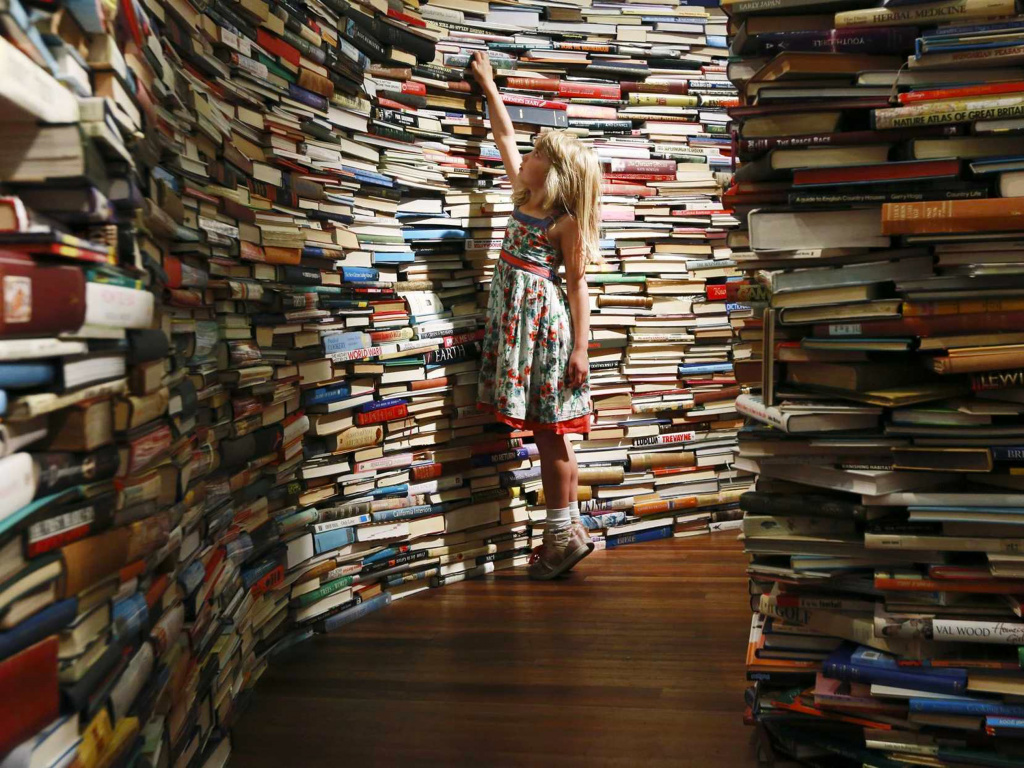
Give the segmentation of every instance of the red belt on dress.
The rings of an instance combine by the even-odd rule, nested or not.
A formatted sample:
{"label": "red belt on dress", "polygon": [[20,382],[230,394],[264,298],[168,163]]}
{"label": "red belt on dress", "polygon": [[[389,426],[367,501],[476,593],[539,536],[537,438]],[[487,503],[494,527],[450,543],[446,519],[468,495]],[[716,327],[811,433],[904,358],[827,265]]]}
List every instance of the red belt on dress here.
{"label": "red belt on dress", "polygon": [[555,270],[538,264],[521,259],[502,249],[500,256],[501,260],[513,267],[530,273],[558,284],[559,278]]}

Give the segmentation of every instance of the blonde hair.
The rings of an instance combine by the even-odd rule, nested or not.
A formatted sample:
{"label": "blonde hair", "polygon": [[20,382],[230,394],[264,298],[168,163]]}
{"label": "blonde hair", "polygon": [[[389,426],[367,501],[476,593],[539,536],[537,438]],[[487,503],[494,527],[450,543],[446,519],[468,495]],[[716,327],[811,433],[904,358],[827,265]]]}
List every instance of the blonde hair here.
{"label": "blonde hair", "polygon": [[[601,215],[601,185],[602,173],[599,159],[596,154],[575,136],[565,131],[548,131],[537,138],[533,149],[549,159],[550,167],[544,185],[542,199],[533,201],[535,205],[545,209],[562,209],[576,220],[585,265],[600,261],[599,242]],[[517,206],[523,205],[530,197],[530,191],[517,184],[513,191],[512,201]]]}

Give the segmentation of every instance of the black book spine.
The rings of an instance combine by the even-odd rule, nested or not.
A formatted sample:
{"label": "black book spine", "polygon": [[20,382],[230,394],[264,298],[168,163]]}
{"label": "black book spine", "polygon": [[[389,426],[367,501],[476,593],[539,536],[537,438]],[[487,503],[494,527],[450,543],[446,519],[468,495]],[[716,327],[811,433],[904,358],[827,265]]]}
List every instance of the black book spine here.
{"label": "black book spine", "polygon": [[358,25],[354,19],[350,18],[345,21],[341,31],[344,38],[371,60],[375,62],[383,62],[387,60],[385,48],[374,36],[371,32]]}
{"label": "black book spine", "polygon": [[757,515],[797,515],[821,517],[864,519],[866,515],[866,507],[833,497],[818,495],[788,495],[784,496],[753,491],[742,494],[740,498],[740,506],[746,512]]}
{"label": "black book spine", "polygon": [[388,99],[409,106],[419,108],[424,108],[428,105],[425,97],[419,95],[402,93],[401,91],[387,90],[382,90],[377,93],[379,97]]}
{"label": "black book spine", "polygon": [[412,143],[416,140],[415,134],[390,125],[386,125],[378,123],[374,123],[369,126],[369,133],[397,141]]}

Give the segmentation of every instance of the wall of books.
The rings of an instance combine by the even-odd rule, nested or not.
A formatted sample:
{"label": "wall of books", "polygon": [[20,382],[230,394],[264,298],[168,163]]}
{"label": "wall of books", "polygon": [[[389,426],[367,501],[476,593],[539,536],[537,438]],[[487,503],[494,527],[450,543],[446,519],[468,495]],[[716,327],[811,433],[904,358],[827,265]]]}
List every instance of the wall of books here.
{"label": "wall of books", "polygon": [[193,5],[186,0],[7,0],[0,13],[0,619],[0,762],[37,766],[223,766],[230,752],[229,728],[246,696],[274,654],[416,592],[525,562],[545,511],[531,435],[503,430],[475,410],[477,363],[489,277],[511,204],[478,89],[464,73],[472,51],[487,50],[525,151],[540,131],[567,127],[591,144],[605,163],[603,261],[592,273],[594,430],[577,444],[585,514],[595,540],[608,547],[739,526],[738,498],[751,477],[732,463],[738,429],[736,368],[755,366],[761,330],[750,306],[738,304],[727,232],[736,223],[720,200],[730,158],[725,18],[718,9],[668,0],[522,3],[470,0],[223,0]]}
{"label": "wall of books", "polygon": [[761,395],[741,394],[736,407],[752,419],[741,433],[737,467],[760,473],[755,491],[742,496],[744,544],[750,555],[752,621],[748,654],[748,718],[760,730],[762,751],[816,765],[1024,765],[1024,631],[1020,595],[1024,592],[1022,446],[1024,442],[1024,266],[1022,135],[1024,128],[1024,23],[1012,2],[862,2],[855,0],[765,3],[741,0],[727,3],[733,37],[729,73],[741,96],[734,115],[740,166],[726,197],[742,224],[732,235],[736,261],[748,273],[746,292],[766,295]]}

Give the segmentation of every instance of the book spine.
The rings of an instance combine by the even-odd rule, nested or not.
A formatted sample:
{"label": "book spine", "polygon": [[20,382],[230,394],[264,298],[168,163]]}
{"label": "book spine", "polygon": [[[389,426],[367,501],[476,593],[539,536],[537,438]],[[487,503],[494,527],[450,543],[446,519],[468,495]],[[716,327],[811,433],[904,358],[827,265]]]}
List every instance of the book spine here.
{"label": "book spine", "polygon": [[925,69],[964,66],[991,65],[1010,65],[1017,64],[1024,59],[1024,44],[994,48],[976,48],[968,45],[961,50],[945,52],[930,52],[913,60],[912,67],[916,69]]}
{"label": "book spine", "polygon": [[828,677],[845,681],[887,685],[895,687],[952,695],[962,694],[966,690],[967,678],[966,673],[961,677],[916,674],[887,668],[865,666],[826,659],[822,667],[823,674]]}
{"label": "book spine", "polygon": [[344,576],[324,584],[315,591],[301,595],[293,603],[300,607],[306,607],[350,586],[355,582],[353,576]]}
{"label": "book spine", "polygon": [[922,24],[935,23],[950,19],[955,20],[997,18],[1005,16],[1011,16],[1015,13],[1014,2],[1010,0],[948,0],[942,2],[902,6],[890,8],[870,8],[836,13],[834,24],[837,29],[862,26],[866,27]]}
{"label": "book spine", "polygon": [[673,537],[674,531],[673,524],[634,533],[615,536],[607,536],[606,541],[606,548],[612,548],[636,543],[640,543]]}
{"label": "book spine", "polygon": [[934,640],[939,641],[964,642],[994,644],[1007,644],[1019,646],[1024,645],[1024,623],[957,620],[934,618],[932,622]]}
{"label": "book spine", "polygon": [[854,188],[842,191],[834,190],[802,191],[790,193],[787,199],[791,206],[878,203],[921,202],[936,200],[957,200],[984,199],[990,197],[990,187],[986,184],[966,186],[958,184],[946,187],[939,183],[934,183],[915,190],[898,189],[872,190]]}
{"label": "book spine", "polygon": [[330,632],[389,605],[393,599],[389,593],[384,592],[353,607],[331,616],[322,622],[323,632]]}
{"label": "book spine", "polygon": [[738,150],[744,154],[759,154],[777,148],[796,148],[820,146],[844,146],[904,140],[918,138],[953,136],[962,133],[962,127],[957,125],[946,125],[942,126],[930,126],[908,129],[896,129],[885,131],[857,131],[807,135],[792,137],[776,137],[740,139],[738,143]]}
{"label": "book spine", "polygon": [[362,514],[336,520],[331,520],[314,524],[312,530],[314,534],[319,534],[345,528],[348,528],[372,522],[372,516],[369,514]]}
{"label": "book spine", "polygon": [[356,423],[361,426],[372,424],[376,424],[403,418],[408,415],[408,407],[405,403],[401,403],[384,408],[376,409],[369,412],[361,413],[356,414]]}
{"label": "book spine", "polygon": [[618,85],[613,86],[609,85],[604,86],[574,82],[560,82],[558,86],[558,96],[572,98],[587,98],[617,101],[621,99],[621,91]]}
{"label": "book spine", "polygon": [[780,32],[761,34],[757,36],[758,51],[763,54],[774,54],[784,51],[798,51],[836,53],[856,53],[883,54],[912,45],[919,32],[914,27],[898,28],[855,28],[813,31]]}
{"label": "book spine", "polygon": [[872,110],[873,127],[879,130],[909,128],[960,123],[972,123],[979,120],[1010,119],[1024,116],[1024,95],[1012,95],[1008,96],[950,101],[924,102],[908,106]]}
{"label": "book spine", "polygon": [[621,92],[625,94],[638,93],[649,93],[682,94],[688,93],[689,87],[689,83],[682,81],[649,81],[625,81],[620,83]]}
{"label": "book spine", "polygon": [[984,85],[966,86],[955,88],[934,89],[904,92],[898,95],[898,102],[905,105],[928,101],[949,100],[955,100],[972,97],[991,96],[1003,94],[1024,92],[1024,80],[1007,83],[993,83]]}
{"label": "book spine", "polygon": [[766,408],[760,400],[747,395],[742,395],[736,399],[736,410],[740,413],[777,428],[786,431],[786,421],[776,408]]}
{"label": "book spine", "polygon": [[1024,705],[1016,704],[1009,704],[995,701],[967,700],[961,699],[953,700],[911,697],[908,702],[910,712],[938,714],[1020,717],[1024,716]]}
{"label": "book spine", "polygon": [[932,201],[916,203],[887,203],[882,206],[882,234],[897,235],[931,233],[950,233],[1001,230],[1012,231],[1019,227],[1024,213],[1024,198],[995,198],[983,200]]}
{"label": "book spine", "polygon": [[517,77],[508,77],[506,83],[509,88],[520,90],[541,91],[559,93],[560,89],[560,82],[556,79],[533,78]]}
{"label": "book spine", "polygon": [[628,96],[628,104],[631,106],[655,106],[678,107],[697,107],[701,102],[701,97],[694,95],[664,94],[630,93]]}

